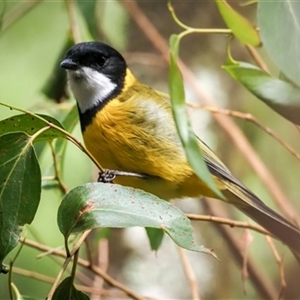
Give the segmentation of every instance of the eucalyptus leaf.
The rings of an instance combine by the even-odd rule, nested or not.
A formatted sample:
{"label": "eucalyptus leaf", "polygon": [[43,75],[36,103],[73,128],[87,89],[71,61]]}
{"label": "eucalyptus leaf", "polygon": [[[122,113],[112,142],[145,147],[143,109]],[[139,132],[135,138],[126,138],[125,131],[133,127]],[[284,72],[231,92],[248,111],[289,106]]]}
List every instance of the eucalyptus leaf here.
{"label": "eucalyptus leaf", "polygon": [[193,231],[190,221],[179,209],[168,202],[160,199],[153,195],[144,191],[115,184],[101,183],[89,183],[72,189],[64,198],[58,210],[58,216],[57,220],[59,228],[67,241],[69,235],[100,227],[124,228],[138,226],[156,228],[162,230],[170,236],[176,244],[189,250],[208,253],[215,256],[212,250],[208,249],[203,246],[197,246],[194,242],[192,233]]}
{"label": "eucalyptus leaf", "polygon": [[87,26],[90,33],[94,38],[95,39],[97,39],[97,30],[96,13],[95,11],[97,2],[96,0],[82,1],[76,0],[77,6],[80,10],[83,17],[85,21]]}
{"label": "eucalyptus leaf", "polygon": [[62,49],[58,55],[56,59],[56,61],[53,65],[53,69],[51,73],[50,77],[42,88],[42,93],[46,95],[46,97],[50,99],[55,100],[56,103],[59,103],[63,101],[67,97],[66,86],[67,80],[67,76],[65,70],[60,67],[60,63],[66,52],[74,43],[74,40],[71,34],[69,35],[68,35]]}
{"label": "eucalyptus leaf", "polygon": [[[36,117],[29,114],[19,114],[21,115],[16,115],[0,121],[0,135],[13,132],[24,132],[31,136],[41,129],[47,126],[47,123]],[[54,128],[50,128],[45,131],[36,138],[33,142],[45,141],[49,141],[59,137],[65,137],[65,134]],[[38,115],[47,121],[63,129],[63,127],[55,118],[45,115]]]}
{"label": "eucalyptus leaf", "polygon": [[254,46],[260,46],[261,44],[260,38],[258,33],[254,26],[245,18],[235,10],[224,0],[215,0],[216,4],[221,15],[223,19],[226,24],[232,31],[232,32],[242,43],[247,44]]}
{"label": "eucalyptus leaf", "polygon": [[39,204],[41,191],[41,172],[30,137],[24,133],[16,132],[0,136],[0,226],[0,265],[8,253],[17,246],[18,240],[23,226],[32,222]]}
{"label": "eucalyptus leaf", "polygon": [[298,1],[287,0],[283,1],[265,0],[259,0],[258,3],[257,14],[258,24],[260,29],[260,33],[264,47],[267,51],[270,57],[280,70],[296,84],[300,87],[300,62],[299,55],[300,39],[299,41],[300,31],[299,21],[300,19],[300,2]]}
{"label": "eucalyptus leaf", "polygon": [[[130,21],[130,17],[123,4],[119,1],[97,1],[96,8],[98,15],[97,21],[98,31],[101,30],[101,32],[106,38],[108,42],[116,48],[120,50],[126,50],[126,46],[130,40],[129,36],[128,25]],[[98,16],[101,15],[101,17]]]}
{"label": "eucalyptus leaf", "polygon": [[233,63],[235,64],[230,63],[222,67],[233,77],[233,78],[239,82],[258,98],[282,116],[294,123],[300,125],[300,89],[292,83],[270,76],[268,73],[253,65],[243,62]]}
{"label": "eucalyptus leaf", "polygon": [[199,146],[198,141],[192,129],[187,113],[185,99],[185,95],[182,76],[177,64],[176,60],[178,53],[179,42],[176,39],[176,35],[172,35],[170,42],[170,57],[169,80],[169,91],[171,100],[172,110],[178,134],[187,157],[187,159],[197,175],[207,186],[211,190],[222,199],[224,199],[224,197],[216,186],[208,169],[206,164],[203,159],[202,153]]}
{"label": "eucalyptus leaf", "polygon": [[148,228],[150,227],[146,228],[146,232],[150,243],[151,250],[155,250],[154,251],[158,250],[162,243],[164,235],[164,231],[163,231],[159,229],[153,228]]}

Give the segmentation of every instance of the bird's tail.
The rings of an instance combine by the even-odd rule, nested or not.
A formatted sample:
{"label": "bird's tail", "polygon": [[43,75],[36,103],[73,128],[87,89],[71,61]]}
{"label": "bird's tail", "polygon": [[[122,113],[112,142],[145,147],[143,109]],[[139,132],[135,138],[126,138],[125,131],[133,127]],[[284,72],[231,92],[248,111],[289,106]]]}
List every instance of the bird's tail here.
{"label": "bird's tail", "polygon": [[254,220],[263,227],[267,230],[275,237],[281,241],[289,247],[300,264],[300,230],[298,229],[290,222],[268,207],[258,198],[246,188],[243,185],[239,186],[231,182],[225,182],[227,189],[224,193],[230,203],[231,203],[244,213]]}

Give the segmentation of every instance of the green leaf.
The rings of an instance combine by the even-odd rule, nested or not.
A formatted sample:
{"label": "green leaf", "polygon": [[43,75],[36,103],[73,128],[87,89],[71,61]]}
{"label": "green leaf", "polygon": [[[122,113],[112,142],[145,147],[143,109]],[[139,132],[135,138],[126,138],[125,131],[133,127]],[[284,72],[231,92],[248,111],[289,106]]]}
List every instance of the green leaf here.
{"label": "green leaf", "polygon": [[178,35],[174,34],[173,33],[170,37],[170,48],[172,51],[174,58],[177,59],[179,54],[179,47],[180,39]]}
{"label": "green leaf", "polygon": [[123,228],[137,226],[161,229],[169,235],[173,240],[178,245],[189,250],[208,253],[215,256],[212,251],[202,246],[195,245],[192,234],[192,227],[189,219],[177,208],[166,201],[162,200],[151,194],[140,190],[114,184],[102,183],[89,183],[85,185],[77,187],[69,192],[64,198],[58,210],[58,224],[59,228],[66,240],[72,234],[85,231],[93,228],[104,227]]}
{"label": "green leaf", "polygon": [[215,184],[204,160],[196,137],[192,129],[187,113],[186,109],[184,87],[181,73],[176,62],[176,58],[178,51],[178,44],[173,34],[172,40],[170,43],[171,48],[170,57],[169,80],[169,90],[171,101],[173,114],[177,130],[179,136],[187,157],[187,159],[197,175],[217,196],[224,200],[224,197]]}
{"label": "green leaf", "polygon": [[216,4],[221,15],[223,19],[226,24],[232,31],[232,32],[242,43],[247,44],[254,46],[260,46],[261,44],[259,35],[257,31],[251,23],[231,7],[229,5],[225,0],[215,0]]}
{"label": "green leaf", "polygon": [[[66,115],[63,120],[62,123],[63,128],[70,133],[74,130],[75,127],[79,120],[78,115],[78,109],[76,104],[75,104]],[[67,142],[67,140],[65,139],[60,139],[56,141],[55,148],[57,154],[62,154],[65,150]]]}
{"label": "green leaf", "polygon": [[95,246],[96,247],[98,243],[101,239],[109,239],[111,235],[111,230],[108,228],[99,228],[99,229],[92,233],[94,233],[93,240],[93,242]]}
{"label": "green leaf", "polygon": [[6,2],[2,1],[1,0],[0,17],[0,31],[2,31],[3,23],[4,16],[6,12],[7,8],[7,6]]}
{"label": "green leaf", "polygon": [[160,230],[161,229],[151,228],[147,227],[146,230],[147,235],[150,243],[151,250],[155,250],[154,251],[158,250],[161,245],[161,244],[163,240],[164,235],[164,231]]}
{"label": "green leaf", "polygon": [[244,62],[237,62],[239,63],[222,66],[232,77],[244,86],[252,93],[279,114],[294,123],[300,125],[300,89],[291,83],[271,76],[267,73],[255,66]]}
{"label": "green leaf", "polygon": [[55,300],[63,300],[61,299],[68,300],[88,300],[90,299],[87,295],[80,291],[75,288],[73,284],[73,280],[72,277],[67,277],[61,282],[55,291],[53,296],[52,299]]}
{"label": "green leaf", "polygon": [[300,15],[300,2],[288,0],[283,1],[266,0],[262,1],[258,1],[257,16],[260,33],[264,47],[267,51],[270,57],[280,70],[297,85],[300,86],[300,71],[299,48],[300,24],[299,25]]}
{"label": "green leaf", "polygon": [[[0,135],[13,132],[24,132],[31,136],[41,129],[47,126],[47,123],[36,117],[28,114],[20,114],[0,121]],[[66,137],[63,133],[54,128],[50,128],[41,134],[34,140],[35,142],[42,141],[48,141],[60,137]],[[63,127],[57,120],[52,117],[45,115],[37,115],[43,118],[49,122],[63,129]]]}
{"label": "green leaf", "polygon": [[94,38],[95,39],[99,38],[98,37],[97,29],[96,14],[95,10],[97,2],[96,0],[91,0],[87,1],[77,0],[76,2],[77,6],[80,10],[83,17],[87,25],[89,31]]}
{"label": "green leaf", "polygon": [[[126,50],[126,45],[128,44],[128,40],[130,40],[129,36],[128,25],[130,21],[130,17],[123,4],[119,1],[97,1],[96,10],[101,13],[101,17],[98,17],[97,21],[98,23],[98,33],[100,29],[102,35],[106,37],[107,41],[116,48],[120,50]],[[99,38],[99,33],[96,37]]]}
{"label": "green leaf", "polygon": [[41,191],[41,174],[39,165],[29,136],[24,133],[17,132],[0,136],[0,226],[0,263],[11,250],[16,247],[23,226],[32,222],[39,204]]}
{"label": "green leaf", "polygon": [[[57,160],[57,164],[58,170],[61,174],[63,171],[64,156],[66,151],[68,140],[66,139],[57,139],[55,143],[55,153]],[[78,116],[78,112],[77,105],[75,104],[65,117],[62,122],[64,129],[70,133],[74,130],[74,129],[79,120]]]}
{"label": "green leaf", "polygon": [[64,69],[60,67],[60,63],[66,52],[74,43],[74,41],[72,35],[68,35],[64,45],[57,58],[56,62],[54,63],[50,78],[46,81],[46,83],[42,89],[42,93],[46,95],[46,97],[50,99],[54,99],[56,103],[60,103],[67,96],[66,89],[67,77],[66,73]]}
{"label": "green leaf", "polygon": [[18,300],[40,300],[31,296],[21,295],[21,294],[16,285],[12,282],[11,283],[11,288],[13,292],[14,295],[13,299]]}

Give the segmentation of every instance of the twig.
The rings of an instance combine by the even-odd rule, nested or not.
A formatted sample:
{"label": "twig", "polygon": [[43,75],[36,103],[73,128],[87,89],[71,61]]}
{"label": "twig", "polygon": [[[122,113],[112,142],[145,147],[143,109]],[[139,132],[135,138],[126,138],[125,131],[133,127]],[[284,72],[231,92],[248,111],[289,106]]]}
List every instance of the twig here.
{"label": "twig", "polygon": [[[230,118],[214,114],[215,119],[242,153],[268,189],[276,203],[287,217],[292,220],[296,221],[297,224],[300,224],[300,217],[297,211],[289,201],[279,184],[275,179],[273,175],[265,165],[254,150],[253,148],[242,132]],[[120,0],[133,19],[151,42],[156,49],[160,52],[167,64],[169,60],[169,48],[167,43],[152,23],[138,6],[135,0],[128,1],[126,0]],[[185,79],[195,93],[206,105],[215,106],[215,101],[202,88],[196,78],[186,65],[182,61],[178,60],[181,71]]]}
{"label": "twig", "polygon": [[[89,269],[94,273],[98,275],[103,278],[106,282],[115,287],[125,292],[126,294],[134,299],[139,300],[143,300],[145,299],[141,297],[119,282],[111,277],[99,268],[93,265],[92,265],[86,260],[79,258],[78,260],[78,264]],[[22,238],[20,238],[20,242],[25,244],[26,245],[39,250],[42,251],[51,251],[53,256],[54,255],[61,257],[66,258],[66,254],[64,251],[52,249],[52,248],[42,244],[38,243],[37,242]]]}
{"label": "twig", "polygon": [[73,0],[65,0],[65,2],[67,6],[68,16],[69,16],[70,30],[74,41],[77,43],[81,42],[80,33],[78,25],[78,22],[76,22],[76,12],[75,5]]}
{"label": "twig", "polygon": [[243,261],[242,268],[241,273],[242,271],[242,277],[244,294],[247,294],[246,289],[246,279],[249,278],[248,268],[249,250],[250,245],[253,240],[253,238],[250,233],[248,229],[246,229],[243,233],[242,237],[240,241],[240,245],[241,253],[243,257]]}
{"label": "twig", "polygon": [[235,227],[244,228],[250,229],[265,235],[270,235],[270,233],[262,227],[258,225],[248,223],[248,222],[235,221],[230,219],[218,217],[207,215],[185,214],[191,220],[206,221],[210,221],[216,223],[227,225],[231,227]]}
{"label": "twig", "polygon": [[265,71],[265,72],[269,74],[270,72],[267,66],[260,56],[255,48],[249,45],[246,45],[246,49],[247,49],[249,53],[252,58],[261,69]]}
{"label": "twig", "polygon": [[21,249],[22,251],[24,245],[22,244],[19,248],[16,254],[13,259],[10,263],[10,268],[9,272],[8,281],[9,286],[8,286],[10,298],[12,300],[14,299],[13,294],[13,290],[12,273],[12,268],[17,258],[21,252]]}
{"label": "twig", "polygon": [[193,270],[188,260],[185,250],[180,247],[177,246],[177,247],[179,254],[183,267],[185,273],[190,286],[192,297],[191,299],[196,300],[200,300],[200,295],[198,286],[197,279]]}
{"label": "twig", "polygon": [[[90,293],[106,296],[122,297],[126,297],[126,295],[123,291],[109,290],[101,289],[87,286],[78,284],[75,284],[76,288],[81,291],[85,292]],[[47,276],[43,274],[36,272],[26,270],[21,268],[15,267],[13,267],[12,270],[13,273],[21,275],[37,280],[47,283],[52,284],[56,281],[54,277]]]}
{"label": "twig", "polygon": [[[108,239],[106,238],[101,238],[98,242],[98,250],[97,261],[99,268],[100,268],[105,272],[107,272],[108,267],[109,263],[109,246]],[[96,278],[96,275],[93,281],[92,286],[96,288],[103,288],[104,282],[103,278],[97,276]],[[99,300],[101,299],[101,295],[99,295],[96,299],[95,295],[91,295],[91,300]]]}
{"label": "twig", "polygon": [[0,31],[0,34],[2,34],[6,31],[21,18],[24,16],[36,6],[41,3],[42,3],[42,0],[27,0],[21,2],[8,12],[9,13],[4,14],[2,22],[3,24]]}
{"label": "twig", "polygon": [[126,61],[129,65],[134,63],[139,64],[148,65],[154,67],[154,66],[158,68],[165,68],[168,66],[163,62],[165,62],[161,56],[161,55],[145,52],[129,52],[123,54],[126,60]]}
{"label": "twig", "polygon": [[215,113],[221,114],[238,118],[252,122],[254,124],[271,136],[273,138],[295,157],[297,159],[300,161],[300,154],[292,148],[289,144],[284,141],[279,137],[276,134],[273,130],[263,124],[259,121],[252,115],[248,113],[242,113],[242,112],[225,109],[214,107],[207,106],[194,104],[192,103],[188,103],[188,105],[194,108],[198,108],[201,109],[206,110],[214,114]]}
{"label": "twig", "polygon": [[42,253],[36,256],[37,259],[41,259],[43,257],[51,255],[53,251],[54,251],[58,250],[63,249],[63,245],[59,246],[53,249],[49,249],[49,250]]}
{"label": "twig", "polygon": [[227,34],[227,35],[232,33],[232,30],[227,28],[212,28],[214,29],[208,28],[195,28],[188,26],[179,20],[171,3],[171,1],[168,1],[168,8],[171,14],[174,21],[181,27],[185,30],[178,34],[178,35],[180,39],[183,37],[192,33],[208,33],[213,34],[211,33],[218,34]]}
{"label": "twig", "polygon": [[55,281],[46,298],[46,299],[51,300],[56,289],[61,279],[63,274],[72,258],[74,255],[79,249],[91,230],[87,230],[89,231],[85,231],[77,242],[74,246],[70,254],[70,256],[66,257],[66,258],[60,271],[57,276]]}
{"label": "twig", "polygon": [[279,254],[272,240],[269,236],[266,236],[267,243],[268,243],[274,255],[276,262],[278,265],[279,270],[281,287],[279,292],[278,299],[280,299],[283,292],[287,285],[286,283],[285,276],[284,268],[283,263],[283,259]]}
{"label": "twig", "polygon": [[37,272],[29,271],[21,268],[15,267],[13,267],[12,270],[12,272],[18,274],[23,275],[27,277],[35,279],[43,282],[52,284],[55,282],[55,278],[53,277],[48,276]]}
{"label": "twig", "polygon": [[[247,260],[247,268],[250,278],[256,289],[261,296],[260,298],[265,299],[276,299],[278,294],[276,289],[267,277],[263,275],[251,257],[250,255]],[[215,226],[216,229],[222,236],[225,239],[228,246],[233,257],[240,266],[244,265],[243,264],[243,256],[241,253],[239,242],[233,234],[232,230],[225,226]],[[218,215],[224,217],[224,210],[222,210],[220,203],[215,203],[212,205],[208,199],[203,199],[202,203],[208,214],[213,215]]]}
{"label": "twig", "polygon": [[74,284],[76,273],[77,266],[79,255],[79,248],[75,251],[74,256],[72,268],[71,275],[72,280],[72,284]]}
{"label": "twig", "polygon": [[52,142],[50,142],[50,147],[52,155],[53,160],[54,172],[55,173],[54,180],[56,180],[58,183],[59,188],[63,194],[64,195],[66,195],[68,193],[68,189],[66,185],[65,185],[60,177],[60,175],[61,175],[59,170],[58,167],[57,154],[56,156],[55,150],[53,146]]}
{"label": "twig", "polygon": [[32,116],[42,121],[48,126],[55,129],[60,132],[64,134],[66,139],[73,143],[76,146],[90,158],[91,160],[97,167],[101,172],[104,172],[104,170],[98,162],[86,148],[85,146],[72,135],[61,127],[57,126],[49,121],[38,115],[30,111],[14,106],[6,104],[7,103],[0,102],[0,106],[3,106],[9,108],[9,109],[18,111]]}

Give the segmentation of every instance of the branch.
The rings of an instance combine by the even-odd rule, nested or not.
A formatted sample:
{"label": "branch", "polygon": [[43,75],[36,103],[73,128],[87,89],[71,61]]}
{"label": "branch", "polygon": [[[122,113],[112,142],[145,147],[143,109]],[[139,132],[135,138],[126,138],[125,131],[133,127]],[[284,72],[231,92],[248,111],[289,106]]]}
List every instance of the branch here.
{"label": "branch", "polygon": [[207,106],[194,104],[192,103],[188,103],[188,105],[194,108],[197,108],[209,111],[214,114],[215,113],[238,118],[251,122],[258,127],[264,131],[268,134],[280,144],[288,151],[298,160],[300,161],[300,154],[295,150],[287,143],[278,136],[277,135],[273,130],[263,124],[259,121],[252,115],[248,113],[242,113],[242,112],[225,109],[214,107]]}
{"label": "branch", "polygon": [[[114,279],[98,267],[90,264],[88,261],[80,258],[78,260],[78,264],[90,270],[95,274],[101,277],[108,283],[112,286],[113,286],[121,290],[127,295],[132,298],[138,300],[144,300],[144,299],[116,280]],[[60,250],[54,249],[45,245],[38,243],[37,242],[22,238],[20,238],[20,242],[26,245],[39,250],[42,251],[47,251],[53,255],[61,257],[66,258],[66,254],[64,251]]]}
{"label": "branch", "polygon": [[[63,274],[72,258],[78,251],[84,241],[88,235],[91,231],[92,230],[89,230],[85,231],[77,242],[74,246],[70,254],[70,256],[66,257],[66,258],[60,271],[57,276],[55,281],[46,298],[46,300],[51,300],[55,291],[57,287],[58,286]],[[76,263],[75,260],[74,263]]]}
{"label": "branch", "polygon": [[76,22],[76,12],[75,5],[73,0],[65,0],[66,6],[67,4],[67,8],[69,19],[70,29],[72,37],[75,43],[78,43],[82,41],[80,35],[79,27],[78,26],[78,22]]}
{"label": "branch", "polygon": [[[107,238],[101,238],[97,243],[98,248],[95,254],[96,256],[94,260],[95,262],[99,267],[101,269],[105,272],[107,272],[109,264],[109,243]],[[96,276],[95,276],[91,285],[96,288],[103,288],[104,283],[104,279],[100,277]],[[93,258],[92,258],[89,240],[87,240],[86,239],[87,256],[89,261],[92,266],[93,263]],[[96,299],[95,295],[91,295],[91,298],[94,300],[98,299],[98,300],[102,299],[100,294]],[[93,237],[90,240],[91,242],[94,237]]]}
{"label": "branch", "polygon": [[266,239],[273,253],[277,264],[278,264],[280,276],[280,280],[281,286],[279,294],[278,299],[280,299],[283,292],[287,285],[286,283],[285,276],[284,268],[283,263],[283,259],[279,254],[271,238],[267,236],[266,235]]}
{"label": "branch", "polygon": [[179,254],[183,267],[185,273],[189,283],[191,291],[192,297],[191,299],[194,300],[200,300],[200,295],[197,282],[197,279],[193,270],[188,260],[186,253],[186,251],[182,248],[178,246],[177,247]]}
{"label": "branch", "polygon": [[246,45],[246,49],[247,49],[249,53],[252,58],[261,69],[267,73],[270,74],[270,72],[267,66],[255,48],[249,45]]}
{"label": "branch", "polygon": [[[120,291],[103,289],[96,288],[78,284],[75,284],[75,286],[78,290],[92,294],[96,294],[98,295],[115,297],[117,298],[122,297],[126,297],[126,295],[124,292]],[[56,281],[54,277],[47,276],[43,274],[36,272],[26,270],[21,268],[15,267],[13,267],[12,270],[13,273],[25,276],[29,278],[41,281],[47,283],[52,284]]]}
{"label": "branch", "polygon": [[[6,31],[29,12],[35,7],[39,4],[42,3],[42,0],[27,0],[25,1],[19,2],[16,6],[3,16],[1,30],[0,34],[2,34]],[[4,3],[6,2],[4,1],[0,1]]]}
{"label": "branch", "polygon": [[258,232],[265,235],[270,235],[270,233],[262,227],[258,225],[248,223],[248,222],[235,221],[227,218],[218,217],[207,215],[185,214],[190,220],[207,221],[208,221],[221,224],[228,225],[231,227],[236,227],[250,229]]}
{"label": "branch", "polygon": [[[255,263],[250,254],[247,259],[247,268],[249,277],[257,290],[260,294],[262,299],[278,299],[278,293],[273,285],[267,277],[262,275],[262,273],[260,269]],[[232,256],[241,268],[243,266],[244,260],[239,243],[239,241],[228,227],[222,226],[215,226],[216,229],[222,236],[226,241],[232,255]],[[214,203],[214,206],[210,203],[209,199],[203,199],[202,203],[208,214],[219,215],[224,216],[224,212],[220,207],[220,203]]]}

